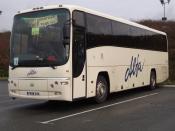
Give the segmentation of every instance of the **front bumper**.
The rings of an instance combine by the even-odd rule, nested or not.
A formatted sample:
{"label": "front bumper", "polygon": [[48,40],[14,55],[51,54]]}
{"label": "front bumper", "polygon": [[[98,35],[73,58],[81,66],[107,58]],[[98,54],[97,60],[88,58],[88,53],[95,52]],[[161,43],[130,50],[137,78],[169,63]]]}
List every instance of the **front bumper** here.
{"label": "front bumper", "polygon": [[9,90],[9,96],[15,98],[35,99],[44,100],[57,100],[72,101],[72,88],[71,79],[69,78],[49,78],[45,79],[37,78],[11,78],[10,77],[8,86]]}

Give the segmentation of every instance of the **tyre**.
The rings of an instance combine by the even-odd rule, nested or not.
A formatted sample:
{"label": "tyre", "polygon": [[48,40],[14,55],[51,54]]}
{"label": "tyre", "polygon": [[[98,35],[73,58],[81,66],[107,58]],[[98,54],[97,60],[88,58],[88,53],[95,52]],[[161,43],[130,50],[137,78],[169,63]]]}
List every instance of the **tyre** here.
{"label": "tyre", "polygon": [[156,75],[155,71],[151,71],[150,78],[150,83],[149,87],[152,91],[153,90],[155,89],[157,85],[156,80]]}
{"label": "tyre", "polygon": [[95,100],[97,103],[101,103],[105,101],[106,100],[108,96],[108,90],[109,92],[108,87],[108,85],[106,80],[105,77],[104,77],[100,75],[99,75],[97,79],[96,86],[96,93]]}

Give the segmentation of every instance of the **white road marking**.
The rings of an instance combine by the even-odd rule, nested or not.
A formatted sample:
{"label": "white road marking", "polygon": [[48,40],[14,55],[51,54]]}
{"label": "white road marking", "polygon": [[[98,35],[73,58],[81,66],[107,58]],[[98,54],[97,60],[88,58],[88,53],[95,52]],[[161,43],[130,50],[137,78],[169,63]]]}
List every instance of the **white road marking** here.
{"label": "white road marking", "polygon": [[45,124],[49,124],[49,123],[61,120],[72,117],[87,113],[103,109],[114,106],[125,103],[140,99],[141,99],[151,96],[157,95],[160,93],[152,93],[154,94],[150,94],[142,96],[127,100],[115,103],[100,107],[88,110],[73,114],[64,116],[62,117],[57,118],[46,121],[40,122],[38,123]]}

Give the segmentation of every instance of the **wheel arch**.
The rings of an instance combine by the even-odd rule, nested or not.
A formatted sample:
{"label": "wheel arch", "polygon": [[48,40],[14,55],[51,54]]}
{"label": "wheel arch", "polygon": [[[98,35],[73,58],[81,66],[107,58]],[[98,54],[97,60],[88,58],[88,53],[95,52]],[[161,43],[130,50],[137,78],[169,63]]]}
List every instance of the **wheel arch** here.
{"label": "wheel arch", "polygon": [[156,77],[156,81],[157,79],[157,73],[155,68],[152,68],[150,72],[151,75],[151,72],[154,72]]}

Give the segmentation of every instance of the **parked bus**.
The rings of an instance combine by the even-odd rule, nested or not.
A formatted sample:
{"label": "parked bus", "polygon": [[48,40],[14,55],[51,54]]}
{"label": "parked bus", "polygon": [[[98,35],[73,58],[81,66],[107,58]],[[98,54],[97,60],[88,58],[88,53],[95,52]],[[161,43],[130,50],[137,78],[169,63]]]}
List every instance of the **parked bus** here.
{"label": "parked bus", "polygon": [[166,33],[153,29],[147,27],[130,21],[100,13],[95,11],[77,6],[69,5],[54,5],[52,6],[45,6],[19,12],[15,15],[11,38],[10,55],[9,78],[9,93],[12,98],[45,99],[43,100],[56,100],[73,101],[82,98],[89,98],[94,97],[98,103],[105,101],[110,93],[121,91],[144,86],[147,86],[151,89],[156,88],[156,84],[163,82],[169,77],[168,64],[168,54],[167,37]]}

